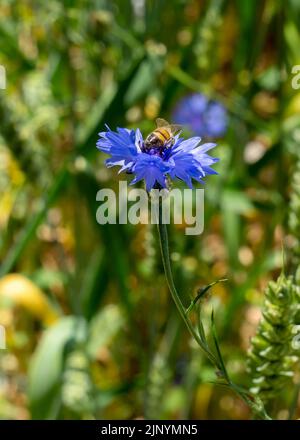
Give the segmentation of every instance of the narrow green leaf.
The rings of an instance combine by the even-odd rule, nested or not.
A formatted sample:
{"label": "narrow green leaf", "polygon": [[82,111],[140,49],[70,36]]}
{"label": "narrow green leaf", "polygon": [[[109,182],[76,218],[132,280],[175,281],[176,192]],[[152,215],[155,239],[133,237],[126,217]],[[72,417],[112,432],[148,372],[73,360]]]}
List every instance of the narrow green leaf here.
{"label": "narrow green leaf", "polygon": [[61,394],[60,396],[64,368],[65,352],[68,344],[80,340],[84,340],[85,328],[85,322],[82,318],[67,317],[62,319],[54,326],[48,329],[44,334],[31,360],[28,379],[28,394],[31,413],[33,419],[53,419],[57,417],[61,406]]}

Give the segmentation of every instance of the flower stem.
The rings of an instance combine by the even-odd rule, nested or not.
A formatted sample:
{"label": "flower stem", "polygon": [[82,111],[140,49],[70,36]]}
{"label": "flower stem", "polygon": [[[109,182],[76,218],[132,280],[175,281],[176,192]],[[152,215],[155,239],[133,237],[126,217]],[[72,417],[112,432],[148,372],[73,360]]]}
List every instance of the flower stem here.
{"label": "flower stem", "polygon": [[185,308],[178,293],[174,282],[171,265],[169,250],[167,225],[162,222],[162,203],[160,199],[159,203],[158,216],[158,232],[164,270],[168,286],[176,306],[185,324],[191,335],[195,340],[213,365],[217,370],[217,374],[220,374],[226,385],[233,391],[249,406],[253,413],[262,419],[271,420],[271,419],[266,412],[260,399],[250,395],[247,391],[233,383],[228,375],[220,352],[219,353],[218,357],[211,351],[207,343],[200,336],[194,327],[188,316],[190,310]]}
{"label": "flower stem", "polygon": [[188,313],[183,305],[179,295],[176,288],[173,278],[169,253],[168,236],[167,226],[162,221],[162,210],[160,204],[159,209],[159,220],[158,225],[159,239],[164,269],[166,278],[170,292],[177,308],[182,318],[190,333],[195,340],[205,353],[210,360],[215,366],[218,362],[214,355],[209,351],[203,343],[192,324],[188,317]]}

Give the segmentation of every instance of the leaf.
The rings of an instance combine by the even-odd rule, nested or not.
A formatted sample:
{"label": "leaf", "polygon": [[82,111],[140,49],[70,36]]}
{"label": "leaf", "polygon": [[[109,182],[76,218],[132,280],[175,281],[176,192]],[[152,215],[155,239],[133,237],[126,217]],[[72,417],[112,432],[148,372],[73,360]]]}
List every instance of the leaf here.
{"label": "leaf", "polygon": [[29,218],[27,223],[24,228],[20,233],[18,238],[15,244],[11,248],[2,265],[0,269],[0,278],[6,274],[11,271],[23,252],[27,245],[30,241],[34,235],[36,230],[40,224],[43,220],[49,208],[53,203],[56,199],[61,190],[66,182],[66,180],[68,173],[67,169],[64,167],[57,177],[55,181],[49,191],[48,195],[39,207],[36,212],[32,214]]}
{"label": "leaf", "polygon": [[33,419],[54,419],[58,416],[61,406],[61,391],[62,379],[64,368],[65,355],[67,347],[70,343],[75,342],[83,341],[85,337],[85,321],[81,318],[67,317],[62,319],[54,326],[45,332],[32,358],[29,369],[29,377],[28,390],[29,404]]}
{"label": "leaf", "polygon": [[136,101],[140,99],[150,91],[153,87],[156,81],[156,77],[161,71],[163,67],[163,63],[161,58],[152,56],[145,60],[140,66],[134,78],[131,83],[125,96],[125,104],[128,106],[133,105]]}
{"label": "leaf", "polygon": [[84,124],[80,125],[77,131],[78,145],[85,145],[86,141],[89,137],[91,133],[101,131],[101,127],[99,127],[99,121],[102,120],[103,116],[113,101],[115,97],[117,90],[116,84],[112,83],[110,86],[105,89],[96,102],[90,112],[86,119]]}
{"label": "leaf", "polygon": [[222,373],[222,376],[226,379],[228,383],[231,383],[223,360],[222,354],[220,349],[217,335],[214,318],[214,313],[212,309],[211,318],[211,327],[213,339],[216,350],[217,356],[220,363],[220,373]]}
{"label": "leaf", "polygon": [[242,214],[247,214],[255,210],[255,206],[247,195],[243,192],[238,190],[232,189],[226,189],[223,194],[222,199],[222,204],[223,208],[235,213]]}
{"label": "leaf", "polygon": [[[97,229],[105,247],[109,251],[106,256],[108,263],[109,269],[113,274],[118,284],[120,296],[123,304],[129,314],[131,314],[132,306],[128,284],[129,268],[129,263],[128,256],[125,251],[124,240],[122,233],[123,225],[105,224],[107,225],[97,225]],[[93,218],[95,219],[96,215],[97,205],[95,195],[99,189],[99,184],[93,175],[89,175],[82,173],[76,175],[78,188],[86,199],[88,207]]]}
{"label": "leaf", "polygon": [[97,310],[100,303],[106,291],[107,285],[109,278],[108,263],[102,248],[99,249],[93,253],[86,268],[80,292],[80,300],[82,311],[87,320],[90,320]]}
{"label": "leaf", "polygon": [[191,312],[198,301],[203,298],[210,288],[217,284],[217,283],[227,281],[227,279],[221,279],[216,281],[215,281],[199,289],[197,295],[192,301],[190,305],[186,311],[186,315],[187,314]]}

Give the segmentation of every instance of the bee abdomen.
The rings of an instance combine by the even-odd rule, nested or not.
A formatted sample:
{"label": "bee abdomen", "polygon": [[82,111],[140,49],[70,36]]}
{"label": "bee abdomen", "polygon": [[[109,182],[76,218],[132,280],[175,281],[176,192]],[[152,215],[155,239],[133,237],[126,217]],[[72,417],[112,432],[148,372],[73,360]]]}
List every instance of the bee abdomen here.
{"label": "bee abdomen", "polygon": [[161,141],[166,141],[170,139],[170,134],[168,130],[164,128],[159,128],[155,130],[154,133]]}

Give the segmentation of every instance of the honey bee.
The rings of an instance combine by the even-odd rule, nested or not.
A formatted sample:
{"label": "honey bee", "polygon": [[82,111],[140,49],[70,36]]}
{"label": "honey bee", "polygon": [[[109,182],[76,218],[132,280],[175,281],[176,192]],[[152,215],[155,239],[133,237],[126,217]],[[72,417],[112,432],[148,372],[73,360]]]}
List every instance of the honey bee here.
{"label": "honey bee", "polygon": [[156,122],[157,128],[152,132],[148,135],[145,141],[145,148],[148,149],[152,148],[171,147],[174,142],[174,137],[181,129],[181,125],[170,124],[163,119],[157,117]]}

